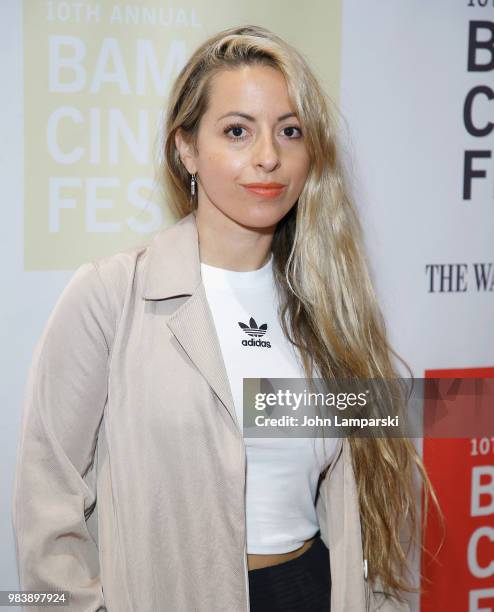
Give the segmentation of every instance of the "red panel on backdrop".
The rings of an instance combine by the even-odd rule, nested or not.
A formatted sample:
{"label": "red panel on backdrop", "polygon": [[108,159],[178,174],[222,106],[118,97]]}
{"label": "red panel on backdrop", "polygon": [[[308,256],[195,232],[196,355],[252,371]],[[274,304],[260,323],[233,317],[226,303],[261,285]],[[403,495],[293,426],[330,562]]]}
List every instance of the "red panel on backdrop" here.
{"label": "red panel on backdrop", "polygon": [[[440,524],[434,509],[430,510],[424,542],[428,554],[422,554],[421,571],[431,582],[422,581],[421,612],[494,612],[494,440],[492,436],[473,438],[429,438],[424,431],[423,450],[423,459],[445,516],[446,526],[445,541],[437,558],[432,560],[431,555],[437,551],[441,537]],[[494,367],[446,370],[427,370],[424,378],[494,378]],[[428,409],[425,402],[424,412]]]}

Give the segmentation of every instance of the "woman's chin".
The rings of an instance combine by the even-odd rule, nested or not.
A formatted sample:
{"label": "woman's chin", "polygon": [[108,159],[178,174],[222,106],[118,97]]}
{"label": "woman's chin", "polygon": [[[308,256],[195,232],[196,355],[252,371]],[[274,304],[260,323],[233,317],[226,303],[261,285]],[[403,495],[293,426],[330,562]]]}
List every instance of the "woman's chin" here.
{"label": "woman's chin", "polygon": [[246,227],[254,228],[258,230],[264,229],[269,230],[276,226],[279,221],[289,212],[278,207],[266,205],[264,206],[256,206],[243,211],[239,215],[237,210],[233,215],[229,215],[238,223]]}

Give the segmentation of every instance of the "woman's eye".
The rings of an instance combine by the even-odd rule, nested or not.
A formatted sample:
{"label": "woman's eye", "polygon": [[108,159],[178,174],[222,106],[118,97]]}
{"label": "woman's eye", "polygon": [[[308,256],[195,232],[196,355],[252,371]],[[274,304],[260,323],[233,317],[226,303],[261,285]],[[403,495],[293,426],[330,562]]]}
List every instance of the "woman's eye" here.
{"label": "woman's eye", "polygon": [[[246,129],[240,125],[231,125],[224,129],[224,133],[228,135],[231,131],[233,134],[229,137],[233,140],[243,140],[246,136],[241,133]],[[291,133],[285,135],[290,139],[296,139],[301,137],[302,133],[300,128],[295,126],[290,126],[283,128],[283,132],[289,131]],[[293,136],[294,130],[299,132],[299,136]]]}
{"label": "woman's eye", "polygon": [[241,140],[246,136],[242,136],[238,133],[245,129],[241,126],[235,125],[233,125],[228,127],[224,131],[226,135],[230,132],[235,132],[235,134],[233,134],[233,139],[236,140]]}
{"label": "woman's eye", "polygon": [[286,130],[291,130],[289,131],[297,130],[299,133],[301,137],[302,134],[301,129],[295,126],[290,126],[283,129]]}

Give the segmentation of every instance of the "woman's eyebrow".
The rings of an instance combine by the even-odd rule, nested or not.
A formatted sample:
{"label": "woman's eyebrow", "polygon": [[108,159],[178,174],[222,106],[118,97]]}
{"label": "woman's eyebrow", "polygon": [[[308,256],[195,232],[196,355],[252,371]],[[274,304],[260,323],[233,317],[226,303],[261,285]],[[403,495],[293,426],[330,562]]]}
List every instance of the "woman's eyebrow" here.
{"label": "woman's eyebrow", "polygon": [[[219,121],[224,118],[230,116],[239,116],[244,118],[247,120],[251,121],[255,121],[254,117],[248,114],[237,111],[233,111],[221,116],[218,120]],[[282,121],[285,119],[292,117],[296,117],[296,114],[292,112],[284,114],[279,117],[278,116],[278,121]]]}

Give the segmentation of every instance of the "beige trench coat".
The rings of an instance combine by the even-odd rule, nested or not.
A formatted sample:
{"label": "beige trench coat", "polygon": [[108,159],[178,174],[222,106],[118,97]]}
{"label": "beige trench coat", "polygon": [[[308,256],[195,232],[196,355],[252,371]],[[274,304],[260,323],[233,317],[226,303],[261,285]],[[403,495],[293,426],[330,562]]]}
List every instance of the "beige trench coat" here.
{"label": "beige trench coat", "polygon": [[[201,280],[197,227],[193,213],[160,232],[145,246],[134,248],[81,265],[62,293],[37,344],[25,392],[14,489],[13,517],[20,587],[25,590],[65,589],[71,592],[70,610],[85,612],[247,612],[249,607],[245,522],[245,448],[213,322]],[[339,438],[336,458],[324,478],[316,504],[322,538],[329,550],[332,581],[331,612],[394,611],[409,610],[409,606],[373,591],[365,576],[356,488],[348,442]]]}

